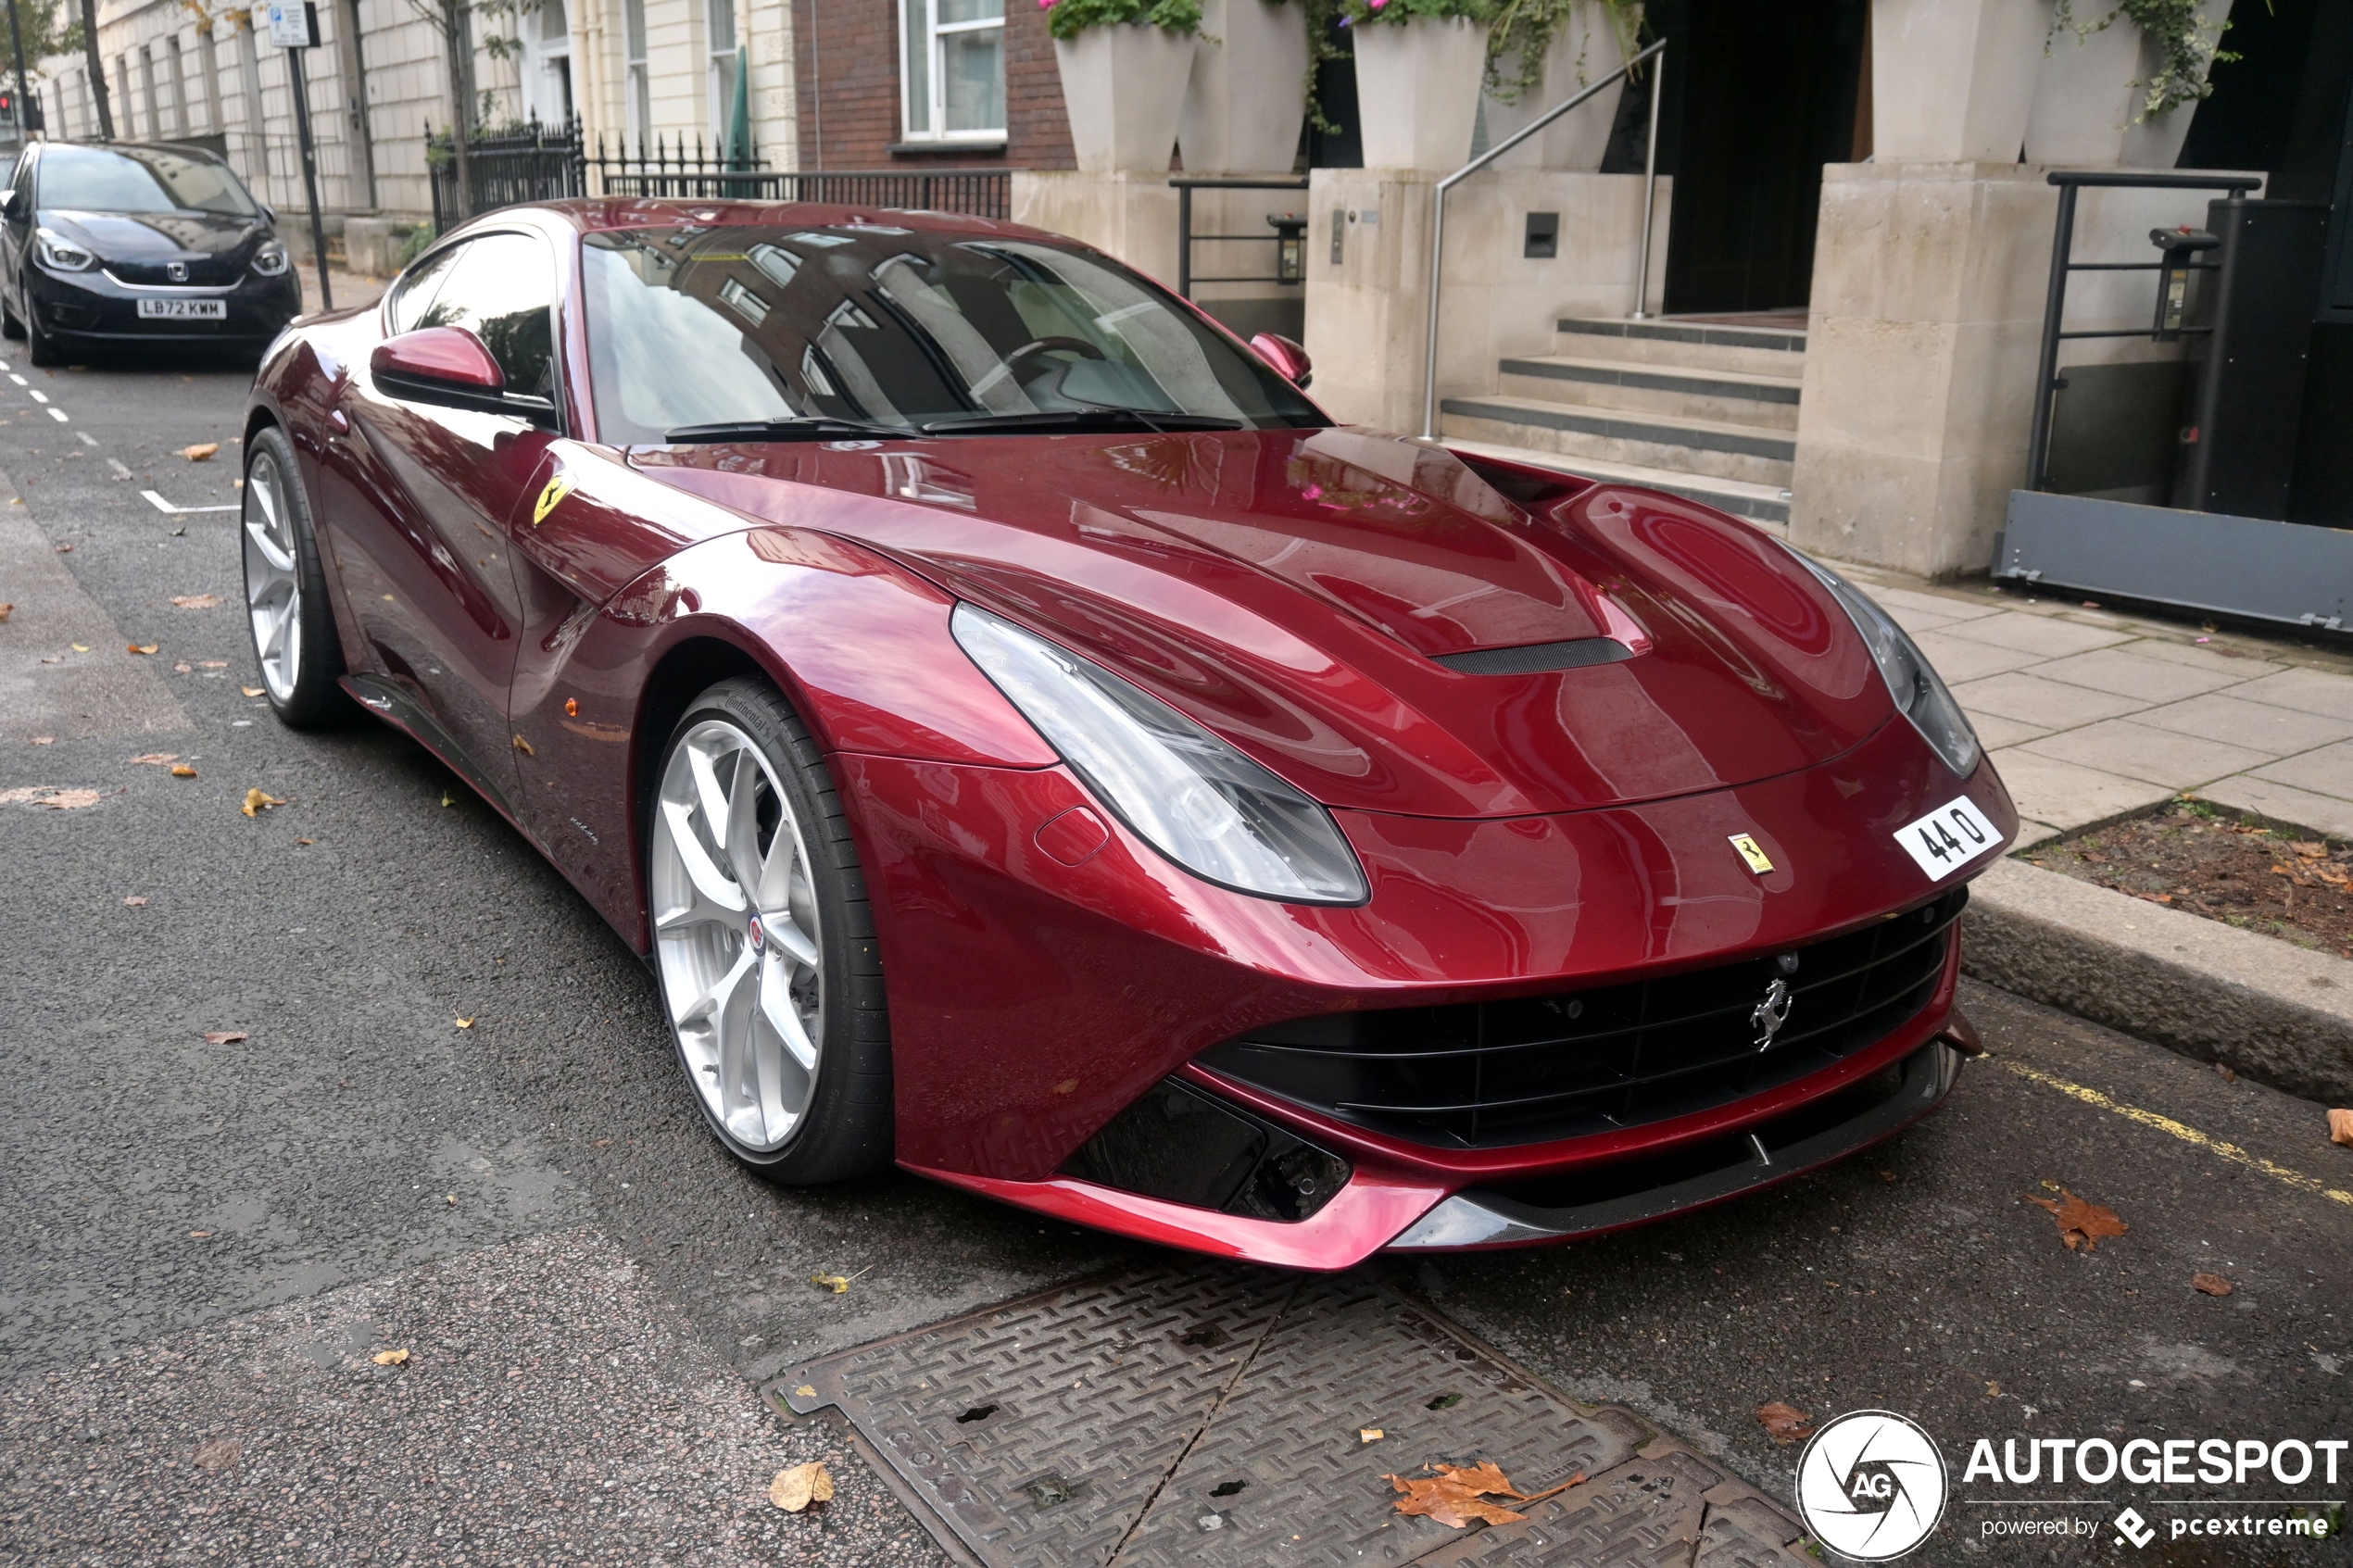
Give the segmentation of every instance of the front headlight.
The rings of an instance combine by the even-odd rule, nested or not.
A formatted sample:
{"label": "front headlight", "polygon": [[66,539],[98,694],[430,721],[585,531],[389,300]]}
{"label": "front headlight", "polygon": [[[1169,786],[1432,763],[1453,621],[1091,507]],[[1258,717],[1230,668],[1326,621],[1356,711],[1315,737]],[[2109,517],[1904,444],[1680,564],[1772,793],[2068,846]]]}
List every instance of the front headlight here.
{"label": "front headlight", "polygon": [[1982,748],[1960,707],[1911,638],[1885,611],[1853,583],[1793,547],[1791,552],[1840,601],[1861,633],[1899,709],[1952,771],[1964,779],[1974,771]]}
{"label": "front headlight", "polygon": [[76,272],[89,270],[96,260],[92,252],[45,228],[39,231],[37,236],[38,251],[43,263],[53,270]]}
{"label": "front headlight", "polygon": [[261,276],[275,277],[283,275],[289,268],[289,257],[282,244],[274,240],[266,243],[258,248],[252,262],[253,270]]}
{"label": "front headlight", "polygon": [[969,604],[957,605],[950,625],[961,646],[1110,809],[1164,856],[1197,877],[1240,892],[1290,902],[1354,906],[1369,898],[1368,885],[1354,855],[1327,811],[1253,760],[1165,704],[1110,671]]}

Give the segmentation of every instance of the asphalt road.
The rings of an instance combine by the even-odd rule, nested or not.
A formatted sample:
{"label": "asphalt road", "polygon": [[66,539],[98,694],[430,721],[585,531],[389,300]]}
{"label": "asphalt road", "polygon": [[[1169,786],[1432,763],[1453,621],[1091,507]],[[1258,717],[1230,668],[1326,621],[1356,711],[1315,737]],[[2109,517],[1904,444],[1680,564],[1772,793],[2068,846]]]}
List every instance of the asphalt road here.
{"label": "asphalt road", "polygon": [[[245,373],[204,366],[31,371],[7,345],[0,399],[0,1562],[943,1562],[824,1422],[782,1422],[753,1390],[785,1366],[1131,1257],[1125,1246],[900,1177],[806,1193],[766,1188],[721,1157],[680,1083],[648,972],[531,847],[413,745],[378,727],[310,736],[280,730],[259,699],[241,611],[235,513],[158,510],[234,504]],[[1908,1412],[1940,1440],[1966,1500],[1958,1466],[1976,1438],[2353,1436],[2353,1150],[2328,1145],[2322,1110],[2031,1004],[1973,986],[1966,1000],[1995,1054],[1969,1067],[1944,1112],[1884,1149],[1755,1199],[1582,1247],[1375,1265],[1576,1396],[1628,1403],[1786,1500],[1797,1449],[1774,1444],[1753,1412],[1780,1399],[1818,1417],[1871,1406]],[[1923,1561],[2343,1562],[2343,1546],[2118,1549],[1982,1542],[1989,1508],[1957,1507]],[[764,1501],[776,1467],[822,1456],[843,1487],[823,1517],[784,1515]],[[2072,1252],[2035,1198],[2058,1186],[2116,1210],[2130,1231]],[[2068,1491],[2120,1506],[2200,1489]],[[2337,1486],[2224,1495],[2343,1499],[2352,1460]],[[63,810],[8,791],[95,791]],[[196,769],[187,780],[131,759],[167,752]],[[285,801],[249,819],[238,808],[253,786]],[[2233,1280],[2228,1298],[2192,1289],[2198,1272]],[[815,1273],[854,1276],[839,1296],[808,1284]]]}

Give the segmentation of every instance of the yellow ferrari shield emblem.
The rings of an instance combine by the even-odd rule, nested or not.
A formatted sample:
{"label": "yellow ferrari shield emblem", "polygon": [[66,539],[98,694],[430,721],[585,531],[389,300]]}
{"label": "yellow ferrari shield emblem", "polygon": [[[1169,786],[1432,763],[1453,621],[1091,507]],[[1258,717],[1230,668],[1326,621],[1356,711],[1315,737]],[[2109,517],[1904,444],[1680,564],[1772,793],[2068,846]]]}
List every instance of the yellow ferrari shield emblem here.
{"label": "yellow ferrari shield emblem", "polygon": [[1774,869],[1773,863],[1752,835],[1745,834],[1730,835],[1729,841],[1751,871],[1760,875],[1771,872]]}
{"label": "yellow ferrari shield emblem", "polygon": [[540,494],[535,506],[533,522],[535,527],[542,523],[557,505],[573,487],[573,480],[568,475],[560,473],[549,481]]}

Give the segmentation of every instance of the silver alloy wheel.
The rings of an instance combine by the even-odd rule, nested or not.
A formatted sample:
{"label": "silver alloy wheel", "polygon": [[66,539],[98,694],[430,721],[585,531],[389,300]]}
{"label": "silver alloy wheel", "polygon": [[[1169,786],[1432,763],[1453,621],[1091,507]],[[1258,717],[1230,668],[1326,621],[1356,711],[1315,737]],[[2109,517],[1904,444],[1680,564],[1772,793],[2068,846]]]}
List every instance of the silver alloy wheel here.
{"label": "silver alloy wheel", "polygon": [[653,828],[651,872],[654,924],[664,1000],[690,1077],[713,1120],[751,1153],[773,1153],[788,1140],[811,1104],[823,1042],[822,947],[807,846],[769,760],[748,733],[723,719],[697,723],[673,750],[662,777]]}
{"label": "silver alloy wheel", "polygon": [[285,478],[273,456],[265,451],[257,457],[248,470],[244,520],[245,578],[253,633],[263,677],[271,696],[281,704],[290,700],[300,675],[302,601],[298,549]]}

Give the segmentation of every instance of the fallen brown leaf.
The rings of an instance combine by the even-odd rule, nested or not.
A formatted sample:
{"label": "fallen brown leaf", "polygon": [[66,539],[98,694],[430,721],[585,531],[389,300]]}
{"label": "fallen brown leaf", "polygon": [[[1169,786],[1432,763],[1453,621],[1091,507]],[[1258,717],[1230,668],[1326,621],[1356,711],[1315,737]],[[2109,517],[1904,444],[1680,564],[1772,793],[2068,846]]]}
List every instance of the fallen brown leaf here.
{"label": "fallen brown leaf", "polygon": [[150,753],[133,757],[128,760],[133,765],[162,765],[179,760],[179,754],[157,753]]}
{"label": "fallen brown leaf", "polygon": [[812,1504],[831,1501],[835,1495],[834,1483],[823,1461],[811,1461],[780,1471],[773,1480],[769,1492],[771,1502],[779,1509],[799,1513]]}
{"label": "fallen brown leaf", "polygon": [[212,1237],[214,1233],[208,1231],[189,1231],[188,1236],[192,1239],[208,1239]]}
{"label": "fallen brown leaf", "polygon": [[62,544],[55,546],[55,553],[71,553],[74,547],[71,544]]}
{"label": "fallen brown leaf", "polygon": [[199,777],[198,771],[192,766],[184,763],[173,765],[170,770],[170,776],[185,779]]}
{"label": "fallen brown leaf", "polygon": [[1393,1505],[1400,1514],[1427,1516],[1452,1528],[1466,1528],[1474,1518],[1492,1525],[1522,1522],[1528,1515],[1486,1499],[1491,1495],[1532,1503],[1582,1483],[1586,1476],[1580,1472],[1560,1486],[1532,1496],[1518,1492],[1491,1460],[1470,1469],[1440,1463],[1428,1467],[1440,1473],[1435,1477],[1409,1479],[1393,1474],[1384,1475],[1403,1497]]}
{"label": "fallen brown leaf", "polygon": [[2211,1273],[2200,1272],[2193,1275],[2192,1286],[2195,1290],[2212,1297],[2228,1297],[2234,1292],[2234,1284],[2227,1278]]}
{"label": "fallen brown leaf", "polygon": [[2328,1113],[2328,1122],[2332,1143],[2353,1148],[2353,1110],[2333,1109]]}
{"label": "fallen brown leaf", "polygon": [[205,659],[196,661],[196,667],[205,670],[218,670],[227,668],[227,661],[217,659]]}
{"label": "fallen brown leaf", "polygon": [[208,593],[192,596],[179,596],[171,597],[170,602],[176,607],[192,609],[203,609],[216,608],[224,602],[219,596]]}
{"label": "fallen brown leaf", "polygon": [[851,1280],[849,1276],[821,1273],[811,1276],[812,1284],[836,1294],[847,1293]]}
{"label": "fallen brown leaf", "polygon": [[407,1364],[411,1353],[406,1348],[395,1348],[377,1352],[371,1359],[374,1364],[381,1366],[396,1366]]}
{"label": "fallen brown leaf", "polygon": [[1774,1401],[1757,1407],[1755,1412],[1768,1433],[1777,1444],[1785,1446],[1811,1436],[1813,1418],[1784,1402]]}
{"label": "fallen brown leaf", "polygon": [[145,896],[126,896],[122,901],[125,907],[138,908],[146,906],[149,901]]}
{"label": "fallen brown leaf", "polygon": [[812,1385],[804,1384],[796,1387],[794,1393],[797,1397],[807,1398],[814,1398],[817,1391]]}
{"label": "fallen brown leaf", "polygon": [[55,744],[55,736],[37,735],[30,738],[30,744],[36,746],[50,746]]}
{"label": "fallen brown leaf", "polygon": [[243,696],[249,698],[264,696],[264,687],[241,686],[240,690]]}
{"label": "fallen brown leaf", "polygon": [[204,1034],[203,1037],[208,1044],[220,1045],[243,1042],[248,1038],[247,1033],[240,1031],[210,1031]]}
{"label": "fallen brown leaf", "polygon": [[453,1021],[456,1027],[462,1030],[470,1029],[473,1026],[475,1020],[472,1017],[453,1016]]}
{"label": "fallen brown leaf", "polygon": [[89,789],[63,789],[53,786],[25,786],[0,792],[0,804],[22,803],[62,810],[82,809],[94,805],[103,797],[99,791]]}
{"label": "fallen brown leaf", "polygon": [[12,603],[0,602],[0,623],[5,623],[12,613],[14,607]]}
{"label": "fallen brown leaf", "polygon": [[175,661],[172,667],[175,673],[193,673],[194,666],[184,660]]}
{"label": "fallen brown leaf", "polygon": [[148,656],[157,653],[159,648],[159,644],[151,644],[142,645],[133,643],[125,645],[128,652],[134,655]]}
{"label": "fallen brown leaf", "polygon": [[285,804],[284,800],[269,795],[258,787],[251,787],[248,791],[241,808],[242,813],[251,818],[257,818],[265,809]]}
{"label": "fallen brown leaf", "polygon": [[1385,1429],[1374,1427],[1360,1428],[1358,1434],[1361,1444],[1368,1444],[1385,1439]]}
{"label": "fallen brown leaf", "polygon": [[197,1467],[209,1471],[216,1471],[232,1467],[242,1460],[242,1448],[236,1441],[223,1438],[214,1438],[199,1444],[195,1450],[192,1461]]}
{"label": "fallen brown leaf", "polygon": [[182,449],[179,454],[192,462],[207,461],[218,454],[220,446],[219,443],[204,443],[192,445]]}
{"label": "fallen brown leaf", "polygon": [[1985,1383],[1986,1398],[2000,1398],[2002,1394],[2001,1386],[1998,1381],[1989,1380]]}
{"label": "fallen brown leaf", "polygon": [[2130,1228],[2113,1210],[2085,1200],[2060,1187],[2064,1202],[2028,1195],[2029,1200],[2046,1209],[2054,1217],[2068,1249],[2095,1250],[2099,1239],[2125,1235]]}

